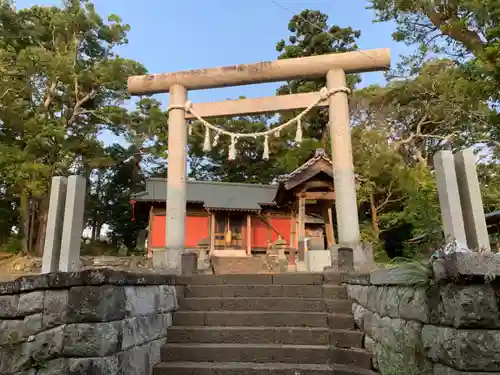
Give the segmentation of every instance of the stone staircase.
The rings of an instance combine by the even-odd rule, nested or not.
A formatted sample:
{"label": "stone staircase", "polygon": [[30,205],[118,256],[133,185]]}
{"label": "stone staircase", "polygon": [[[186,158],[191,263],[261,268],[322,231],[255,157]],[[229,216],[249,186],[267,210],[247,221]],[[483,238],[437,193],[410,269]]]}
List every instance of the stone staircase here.
{"label": "stone staircase", "polygon": [[340,283],[340,277],[330,277],[330,283],[323,285],[323,274],[288,274],[266,275],[256,275],[194,276],[185,280],[184,295],[180,300],[180,309],[174,314],[173,325],[168,329],[167,342],[162,351],[162,362],[154,368],[154,375],[331,375],[371,375],[371,355],[362,349],[363,334],[355,330],[351,309],[351,302],[347,300],[346,290]]}
{"label": "stone staircase", "polygon": [[250,256],[248,257],[212,257],[211,260],[214,270],[215,274],[219,275],[230,274],[258,274],[269,273],[269,270],[267,266],[265,256]]}

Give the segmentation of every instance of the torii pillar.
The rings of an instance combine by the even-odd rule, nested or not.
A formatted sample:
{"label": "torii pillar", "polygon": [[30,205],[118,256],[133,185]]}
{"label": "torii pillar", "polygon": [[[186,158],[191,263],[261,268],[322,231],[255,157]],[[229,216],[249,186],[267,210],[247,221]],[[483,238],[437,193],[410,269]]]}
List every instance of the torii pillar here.
{"label": "torii pillar", "polygon": [[[131,94],[138,95],[171,92],[168,128],[169,136],[166,226],[167,248],[164,254],[157,254],[155,265],[165,265],[170,268],[180,268],[180,256],[184,247],[186,207],[186,180],[187,140],[186,118],[193,118],[181,107],[187,101],[187,90],[193,90],[282,81],[297,79],[326,77],[328,89],[342,88],[346,86],[345,74],[385,70],[390,66],[390,53],[388,49],[377,49],[373,50],[348,52],[232,66],[159,74],[128,77],[128,89]],[[336,208],[339,245],[354,247],[359,246],[360,236],[350,130],[349,110],[346,92],[337,92],[326,101],[320,102],[318,106],[329,107],[332,156],[336,194]],[[203,118],[274,112],[308,107],[320,93],[307,93],[272,97],[196,104],[192,106]]]}
{"label": "torii pillar", "polygon": [[[356,190],[351,137],[350,131],[349,108],[347,93],[340,92],[335,95],[331,96],[329,100],[329,110],[330,132],[332,155],[332,161],[334,172],[334,184],[336,196],[336,202],[337,228],[339,239],[339,245],[343,246],[356,247],[360,240],[360,232],[357,205]],[[327,88],[346,87],[346,78],[343,70],[338,69],[328,71],[327,76]]]}

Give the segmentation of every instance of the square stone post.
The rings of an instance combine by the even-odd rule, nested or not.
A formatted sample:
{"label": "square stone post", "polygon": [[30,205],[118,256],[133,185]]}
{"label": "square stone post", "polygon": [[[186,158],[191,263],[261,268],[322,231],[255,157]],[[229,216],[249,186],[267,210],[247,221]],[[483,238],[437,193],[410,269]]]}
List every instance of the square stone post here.
{"label": "square stone post", "polygon": [[476,159],[472,147],[455,153],[455,166],[464,224],[468,247],[474,250],[491,251],[488,233],[479,183],[476,166]]}
{"label": "square stone post", "polygon": [[[349,110],[347,93],[342,92],[338,92],[329,98],[329,110],[330,132],[334,178],[334,182],[336,197],[335,207],[336,207],[338,239],[340,245],[351,246],[355,246],[359,244],[360,240],[360,232],[358,214],[354,169],[350,129]],[[346,84],[345,72],[342,70],[330,70],[326,75],[328,89],[345,88]]]}
{"label": "square stone post", "polygon": [[64,220],[61,245],[61,253],[59,263],[59,271],[64,272],[70,272],[79,270],[80,260],[81,239],[84,226],[84,216],[86,193],[86,179],[78,174],[68,177],[67,192],[64,213]]}
{"label": "square stone post", "polygon": [[45,239],[42,262],[42,273],[47,273],[56,272],[58,269],[60,259],[62,232],[63,228],[64,216],[67,188],[67,178],[58,176],[52,178],[50,197]]}
{"label": "square stone post", "polygon": [[451,151],[438,151],[433,157],[440,207],[444,233],[446,242],[452,241],[456,241],[463,246],[467,244],[462,213],[460,198],[455,168],[454,157]]}
{"label": "square stone post", "polygon": [[[186,178],[187,150],[187,129],[184,108],[173,108],[169,110],[168,129],[168,160],[167,183],[166,228],[166,250],[161,254],[155,254],[153,259],[154,267],[166,268],[174,270],[181,271],[181,257],[184,250],[185,237],[186,203]],[[175,106],[184,106],[187,100],[187,92],[186,88],[180,85],[174,84],[170,89],[170,105]]]}

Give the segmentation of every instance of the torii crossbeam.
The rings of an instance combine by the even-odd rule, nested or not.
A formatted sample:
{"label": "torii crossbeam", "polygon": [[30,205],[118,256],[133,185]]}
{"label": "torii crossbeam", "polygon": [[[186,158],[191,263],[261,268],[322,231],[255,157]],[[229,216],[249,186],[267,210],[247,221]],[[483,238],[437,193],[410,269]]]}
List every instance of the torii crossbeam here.
{"label": "torii crossbeam", "polygon": [[[342,88],[346,86],[345,74],[387,70],[390,64],[390,49],[373,49],[375,50],[358,51],[240,65],[129,77],[128,82],[128,91],[134,95],[140,95],[170,92],[170,107],[168,125],[169,138],[168,143],[167,201],[166,218],[167,251],[159,257],[155,254],[155,263],[170,268],[179,268],[181,255],[184,249],[186,208],[187,121],[194,116],[183,108],[187,101],[188,90],[194,90],[290,80],[304,78],[326,77],[328,89]],[[319,101],[317,106],[329,106],[330,130],[336,199],[336,209],[339,244],[354,247],[359,244],[360,236],[350,130],[348,99],[346,92],[339,91],[324,101]],[[201,117],[214,117],[273,112],[304,108],[320,97],[318,93],[307,93],[252,99],[246,99],[194,104],[193,108]],[[304,233],[299,233],[299,238],[304,237]]]}

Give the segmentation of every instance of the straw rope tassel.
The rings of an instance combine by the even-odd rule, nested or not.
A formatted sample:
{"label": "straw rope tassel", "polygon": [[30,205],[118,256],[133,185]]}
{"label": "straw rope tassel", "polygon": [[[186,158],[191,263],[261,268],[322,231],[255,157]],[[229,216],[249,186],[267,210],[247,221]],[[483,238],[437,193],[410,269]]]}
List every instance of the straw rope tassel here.
{"label": "straw rope tassel", "polygon": [[218,143],[219,137],[220,135],[218,131],[214,137],[212,144],[212,147],[216,147]]}
{"label": "straw rope tassel", "polygon": [[301,118],[298,118],[297,121],[297,127],[295,140],[297,143],[301,143],[302,141],[302,131]]}
{"label": "straw rope tassel", "polygon": [[231,135],[231,142],[228,154],[228,160],[235,160],[236,156],[236,137],[233,135]]}
{"label": "straw rope tassel", "polygon": [[193,127],[191,123],[189,123],[188,126],[188,135],[191,136],[192,136],[193,132]]}
{"label": "straw rope tassel", "polygon": [[[236,144],[239,138],[256,138],[260,136],[264,136],[266,141],[264,153],[269,158],[269,143],[268,136],[273,135],[280,138],[280,131],[297,123],[295,142],[298,144],[302,143],[303,133],[301,119],[305,116],[322,101],[337,93],[342,92],[350,95],[350,88],[344,87],[329,89],[322,87],[319,93],[319,98],[315,99],[311,104],[295,117],[280,125],[276,128],[266,129],[268,130],[252,133],[235,133],[231,132],[212,124],[200,116],[193,107],[192,102],[187,101],[182,105],[169,105],[167,111],[174,109],[181,109],[192,114],[198,121],[206,127],[206,131],[204,145],[204,150],[208,151],[211,150],[210,143],[210,130],[215,132],[212,148],[216,146],[219,136],[223,135],[231,137],[231,143],[228,154],[228,159],[233,161],[236,157]],[[188,129],[188,134],[193,133],[190,125]]]}
{"label": "straw rope tassel", "polygon": [[208,152],[211,151],[210,135],[210,131],[208,127],[205,127],[205,137],[204,141],[203,150],[204,152]]}
{"label": "straw rope tassel", "polygon": [[263,160],[268,160],[269,158],[269,148],[268,139],[268,135],[266,135],[264,139],[264,147],[263,156]]}

